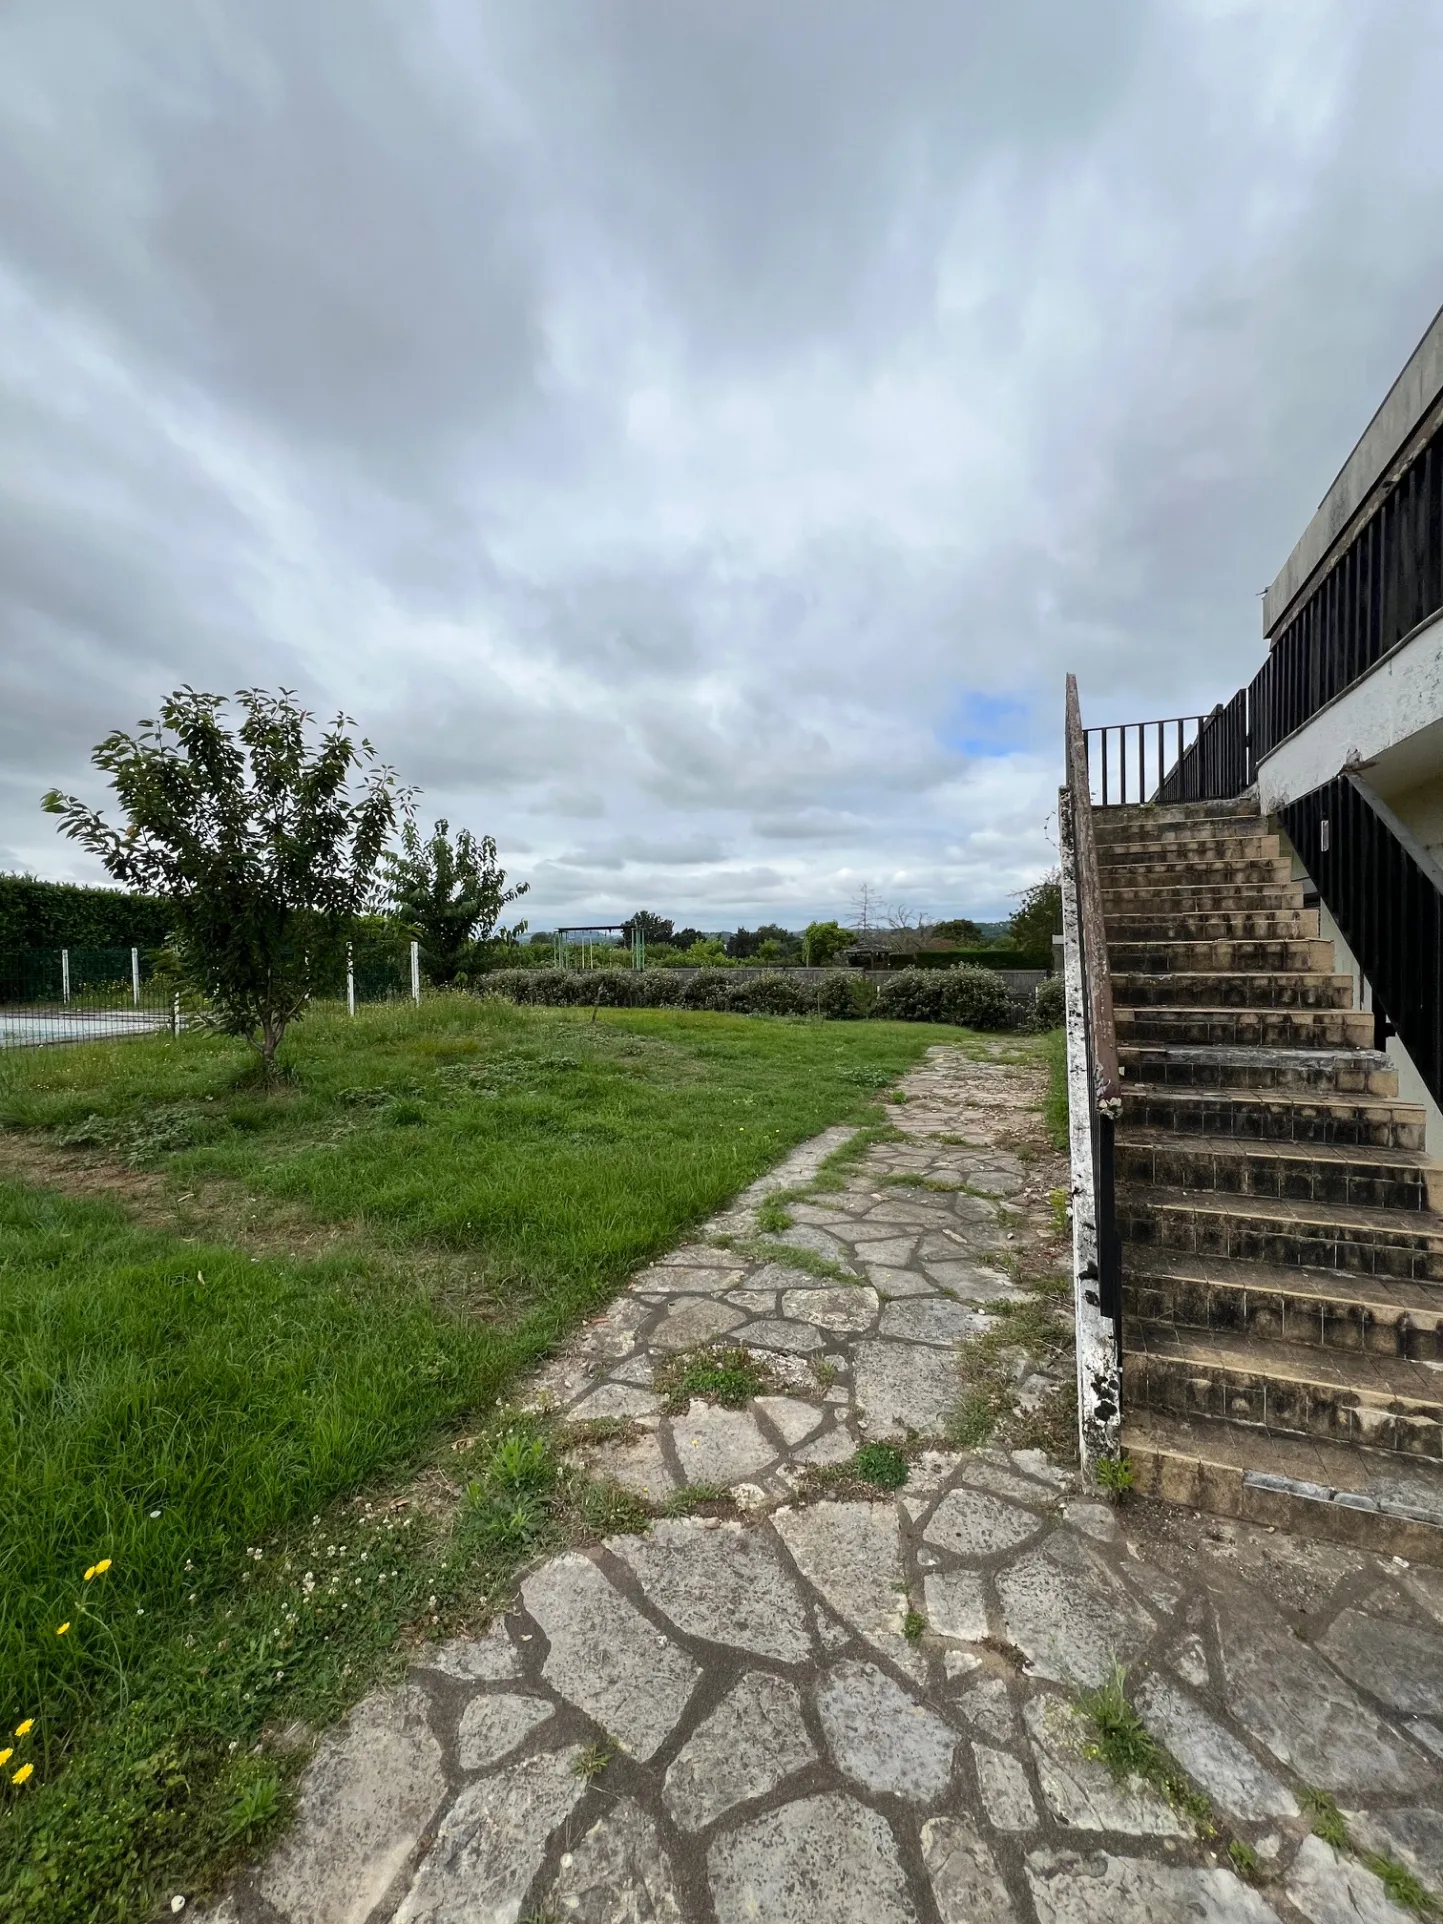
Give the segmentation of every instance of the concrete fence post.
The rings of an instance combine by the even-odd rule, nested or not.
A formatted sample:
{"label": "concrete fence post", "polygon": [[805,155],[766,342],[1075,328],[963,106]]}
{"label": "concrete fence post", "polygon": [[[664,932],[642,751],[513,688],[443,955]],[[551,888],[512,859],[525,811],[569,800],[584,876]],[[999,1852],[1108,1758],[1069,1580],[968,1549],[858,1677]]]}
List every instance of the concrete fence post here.
{"label": "concrete fence post", "polygon": [[414,1005],[419,1006],[421,999],[419,951],[419,944],[416,940],[410,944],[411,993]]}
{"label": "concrete fence post", "polygon": [[346,951],[346,986],[348,1013],[352,1018],[355,1014],[355,983],[353,959],[353,944],[348,941]]}
{"label": "concrete fence post", "polygon": [[136,946],[131,948],[131,972],[133,1003],[135,1007],[139,1008],[141,999],[141,984],[139,950]]}
{"label": "concrete fence post", "polygon": [[65,1005],[69,1004],[71,1000],[70,955],[68,948],[62,948],[61,953],[62,987],[62,1000]]}

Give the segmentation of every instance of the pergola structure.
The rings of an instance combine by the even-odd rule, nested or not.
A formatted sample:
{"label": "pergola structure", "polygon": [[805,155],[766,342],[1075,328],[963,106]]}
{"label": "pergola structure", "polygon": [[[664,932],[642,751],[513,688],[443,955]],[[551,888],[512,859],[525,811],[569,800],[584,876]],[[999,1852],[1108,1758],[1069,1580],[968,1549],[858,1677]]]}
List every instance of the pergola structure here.
{"label": "pergola structure", "polygon": [[[558,928],[556,932],[557,958],[559,965],[564,968],[572,966],[571,955],[574,950],[581,951],[574,965],[584,970],[596,966],[596,953],[603,945],[597,938],[610,935],[625,938],[629,924],[608,925],[577,925]],[[645,939],[640,927],[635,925],[631,930],[631,949],[632,967],[639,969],[645,966]]]}

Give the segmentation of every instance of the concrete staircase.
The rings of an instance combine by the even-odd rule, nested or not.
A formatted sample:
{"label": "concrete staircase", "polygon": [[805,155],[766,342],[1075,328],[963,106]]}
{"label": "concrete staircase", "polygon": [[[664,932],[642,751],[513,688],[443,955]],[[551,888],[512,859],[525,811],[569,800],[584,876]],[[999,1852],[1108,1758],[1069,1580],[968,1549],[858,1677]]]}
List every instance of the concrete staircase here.
{"label": "concrete staircase", "polygon": [[1125,1445],[1140,1489],[1201,1510],[1297,1529],[1443,1563],[1443,1171],[1425,1157],[1423,1109],[1398,1101],[1396,1073],[1373,1047],[1373,1016],[1354,1010],[1352,977],[1339,973],[1276,837],[1247,801],[1101,809],[1094,814],[1125,1094],[1116,1140],[1118,1223],[1123,1240]]}

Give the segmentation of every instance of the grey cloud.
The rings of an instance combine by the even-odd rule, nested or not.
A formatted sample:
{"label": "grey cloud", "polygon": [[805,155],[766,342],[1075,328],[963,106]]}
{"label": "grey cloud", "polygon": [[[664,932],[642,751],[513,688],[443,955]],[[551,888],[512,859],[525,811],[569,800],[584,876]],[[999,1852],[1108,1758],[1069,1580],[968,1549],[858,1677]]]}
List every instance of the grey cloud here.
{"label": "grey cloud", "polygon": [[[180,12],[155,0],[16,0],[0,18],[0,795],[0,835],[19,857],[76,873],[32,800],[50,781],[84,789],[90,745],[177,685],[293,684],[321,711],[344,704],[437,811],[490,829],[525,856],[533,918],[653,905],[687,915],[837,912],[862,876],[935,910],[994,909],[1049,861],[1061,671],[1077,669],[1092,717],[1182,712],[1227,694],[1261,659],[1255,594],[1270,577],[1443,293],[1442,49],[1427,5],[1177,8],[1134,0],[916,0],[708,0],[660,9],[647,0],[220,1]],[[1008,700],[1007,742],[976,738],[978,697]]]}

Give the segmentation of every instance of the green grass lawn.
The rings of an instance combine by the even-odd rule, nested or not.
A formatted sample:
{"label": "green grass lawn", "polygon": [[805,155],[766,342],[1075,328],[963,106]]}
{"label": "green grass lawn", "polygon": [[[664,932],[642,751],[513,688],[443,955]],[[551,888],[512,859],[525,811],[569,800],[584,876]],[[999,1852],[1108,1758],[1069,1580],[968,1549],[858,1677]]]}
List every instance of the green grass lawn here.
{"label": "green grass lawn", "polygon": [[328,1716],[367,1679],[404,1626],[466,1608],[464,1563],[423,1516],[388,1536],[346,1616],[302,1610],[280,1562],[322,1557],[341,1500],[395,1487],[504,1396],[517,1375],[626,1278],[790,1148],[834,1121],[865,1118],[876,1092],[934,1043],[962,1036],[939,1027],[636,1012],[552,1011],[443,998],[414,1009],[313,1014],[287,1045],[289,1079],[270,1094],[255,1086],[241,1045],[196,1035],[0,1056],[0,1125],[33,1180],[0,1184],[0,1730],[35,1718],[3,1772],[33,1761],[30,1781],[0,1793],[0,1914],[71,1919],[141,1917],[264,1823],[275,1787],[247,1756],[261,1730],[288,1715]]}

